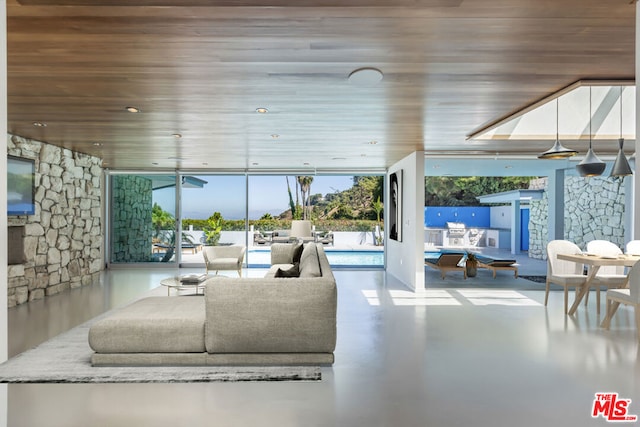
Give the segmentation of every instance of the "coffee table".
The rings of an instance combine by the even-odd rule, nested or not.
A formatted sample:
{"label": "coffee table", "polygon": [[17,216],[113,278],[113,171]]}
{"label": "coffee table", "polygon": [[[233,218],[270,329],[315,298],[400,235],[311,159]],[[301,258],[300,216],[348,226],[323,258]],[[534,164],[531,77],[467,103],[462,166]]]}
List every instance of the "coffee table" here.
{"label": "coffee table", "polygon": [[[160,283],[163,286],[167,287],[167,295],[170,296],[171,288],[176,289],[176,293],[178,294],[180,290],[190,289],[194,289],[197,296],[199,289],[202,289],[204,295],[204,284],[206,281],[206,279],[202,281],[198,282],[185,282],[181,281],[181,276],[173,276],[161,280]],[[207,278],[212,276],[208,275],[207,274]]]}

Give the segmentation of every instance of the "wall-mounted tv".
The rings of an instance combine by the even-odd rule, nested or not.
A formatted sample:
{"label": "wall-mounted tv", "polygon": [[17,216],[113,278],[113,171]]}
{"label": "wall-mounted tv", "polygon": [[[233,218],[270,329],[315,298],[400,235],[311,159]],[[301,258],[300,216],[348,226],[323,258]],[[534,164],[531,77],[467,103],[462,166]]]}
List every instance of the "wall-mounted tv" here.
{"label": "wall-mounted tv", "polygon": [[19,158],[21,157],[8,156],[7,161],[7,201],[8,215],[31,215],[35,214],[34,192],[35,176],[35,161],[31,159]]}

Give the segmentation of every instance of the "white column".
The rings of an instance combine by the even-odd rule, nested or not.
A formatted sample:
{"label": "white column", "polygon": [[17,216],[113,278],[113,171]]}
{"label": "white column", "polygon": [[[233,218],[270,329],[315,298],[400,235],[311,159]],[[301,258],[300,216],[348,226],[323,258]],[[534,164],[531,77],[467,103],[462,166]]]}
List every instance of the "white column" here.
{"label": "white column", "polygon": [[389,212],[389,175],[402,169],[401,198],[402,202],[401,211],[402,234],[401,241],[389,239],[389,230],[388,215],[385,215],[385,231],[386,271],[410,288],[416,291],[425,290],[424,261],[424,152],[418,151],[411,154],[389,168],[385,187],[385,213]]}
{"label": "white column", "polygon": [[520,209],[520,200],[514,200],[511,204],[511,254],[517,254],[520,252],[521,244],[521,229],[522,225]]}
{"label": "white column", "polygon": [[7,177],[6,173],[7,167],[7,54],[6,5],[6,0],[0,0],[0,44],[1,48],[0,61],[0,153],[0,193],[0,362],[7,360],[8,346],[7,295],[8,291],[7,280],[8,282],[7,267],[8,258],[7,247],[7,236],[8,232],[7,213]]}
{"label": "white column", "polygon": [[[640,202],[640,176],[638,172],[638,166],[640,163],[637,159],[638,153],[640,153],[640,138],[637,137],[640,135],[640,120],[638,120],[638,114],[636,113],[636,118],[635,131],[636,136],[635,141],[635,147],[636,157],[634,178],[634,193],[633,211],[636,213],[640,212],[638,205]],[[635,39],[636,76],[640,76],[640,8],[636,2],[636,41]],[[640,215],[634,214],[633,229],[633,239],[640,239]],[[636,112],[640,112],[640,80],[636,78]]]}

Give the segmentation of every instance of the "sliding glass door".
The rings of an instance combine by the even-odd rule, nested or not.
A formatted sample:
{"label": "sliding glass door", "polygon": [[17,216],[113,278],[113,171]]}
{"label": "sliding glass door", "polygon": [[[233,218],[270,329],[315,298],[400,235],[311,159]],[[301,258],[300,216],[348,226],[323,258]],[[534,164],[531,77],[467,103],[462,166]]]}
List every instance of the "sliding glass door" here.
{"label": "sliding glass door", "polygon": [[181,265],[189,267],[204,266],[204,259],[202,253],[202,248],[208,245],[247,245],[246,220],[246,175],[225,175],[203,174],[201,175],[181,175],[181,232],[184,245],[181,255]]}

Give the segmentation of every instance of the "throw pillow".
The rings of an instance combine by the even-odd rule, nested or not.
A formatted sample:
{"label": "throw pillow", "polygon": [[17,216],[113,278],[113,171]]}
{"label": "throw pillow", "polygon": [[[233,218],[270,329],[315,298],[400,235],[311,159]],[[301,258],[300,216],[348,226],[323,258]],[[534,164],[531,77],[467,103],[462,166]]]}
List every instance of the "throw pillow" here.
{"label": "throw pillow", "polygon": [[292,263],[297,265],[300,261],[303,250],[303,243],[299,243],[294,246],[292,258]]}
{"label": "throw pillow", "polygon": [[274,277],[279,278],[287,278],[298,277],[300,276],[299,265],[297,262],[294,266],[288,269],[284,269],[278,268],[278,269],[275,274]]}

